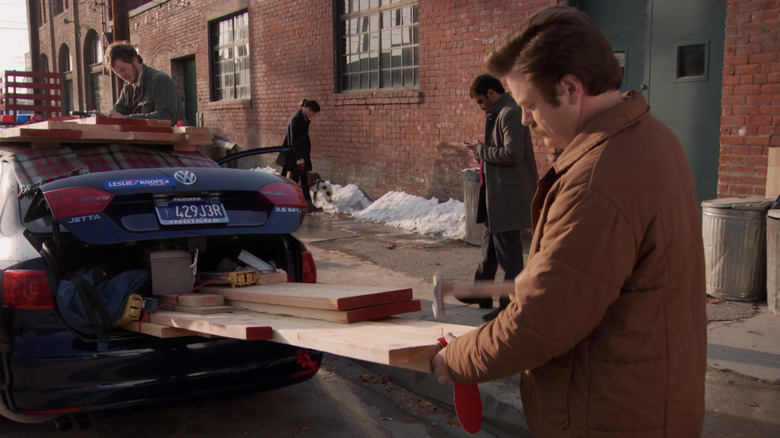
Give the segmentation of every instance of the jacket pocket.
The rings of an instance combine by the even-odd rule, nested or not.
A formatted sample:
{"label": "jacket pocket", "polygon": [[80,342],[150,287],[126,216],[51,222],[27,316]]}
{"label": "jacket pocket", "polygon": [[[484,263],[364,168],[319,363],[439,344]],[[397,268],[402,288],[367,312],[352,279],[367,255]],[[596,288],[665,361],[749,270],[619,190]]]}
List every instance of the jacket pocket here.
{"label": "jacket pocket", "polygon": [[588,410],[588,428],[591,430],[617,432],[628,434],[632,431],[643,430],[659,430],[663,428],[666,417],[666,392],[668,385],[666,374],[668,363],[664,357],[659,359],[636,362],[621,362],[593,360],[591,364]]}
{"label": "jacket pocket", "polygon": [[530,371],[527,377],[530,381],[523,384],[523,392],[531,392],[524,400],[528,399],[533,404],[532,409],[536,410],[538,415],[551,425],[563,429],[567,427],[570,421],[569,408],[569,395],[574,363],[574,352],[569,352],[550,361],[544,365]]}

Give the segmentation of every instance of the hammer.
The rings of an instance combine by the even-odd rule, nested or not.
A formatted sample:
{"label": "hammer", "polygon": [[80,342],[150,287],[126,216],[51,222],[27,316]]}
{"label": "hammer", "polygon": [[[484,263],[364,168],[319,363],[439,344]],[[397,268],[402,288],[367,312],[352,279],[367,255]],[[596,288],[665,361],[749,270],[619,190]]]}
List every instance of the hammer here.
{"label": "hammer", "polygon": [[492,298],[495,296],[511,296],[514,292],[514,282],[495,283],[487,281],[477,282],[472,285],[456,284],[451,281],[444,280],[440,271],[433,275],[433,282],[434,288],[432,305],[433,315],[436,320],[446,315],[443,299],[445,295],[451,295],[457,298]]}

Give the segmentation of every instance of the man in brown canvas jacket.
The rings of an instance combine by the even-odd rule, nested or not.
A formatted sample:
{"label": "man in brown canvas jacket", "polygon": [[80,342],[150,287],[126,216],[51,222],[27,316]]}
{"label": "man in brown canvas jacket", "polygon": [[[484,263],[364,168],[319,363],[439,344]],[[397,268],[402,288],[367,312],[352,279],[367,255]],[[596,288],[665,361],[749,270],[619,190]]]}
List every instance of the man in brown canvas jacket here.
{"label": "man in brown canvas jacket", "polygon": [[533,15],[486,56],[489,71],[504,78],[523,112],[523,122],[551,148],[564,149],[550,170],[541,179],[533,204],[534,234],[526,269],[516,278],[511,303],[496,319],[453,341],[433,358],[433,365],[441,383],[472,383],[498,379],[522,372],[521,394],[528,426],[537,437],[700,437],[703,422],[706,357],[705,272],[700,220],[693,180],[683,149],[675,135],[650,113],[645,99],[636,91],[620,95],[621,73],[606,37],[585,14],[571,7],[552,7]]}

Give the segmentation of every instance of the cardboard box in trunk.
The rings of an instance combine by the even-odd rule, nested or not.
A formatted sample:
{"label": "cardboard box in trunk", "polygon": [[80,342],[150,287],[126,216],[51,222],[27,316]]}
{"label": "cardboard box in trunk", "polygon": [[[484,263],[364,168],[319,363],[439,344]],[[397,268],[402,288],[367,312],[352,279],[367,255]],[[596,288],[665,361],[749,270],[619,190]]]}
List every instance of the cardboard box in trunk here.
{"label": "cardboard box in trunk", "polygon": [[190,267],[192,263],[192,258],[189,252],[184,250],[158,250],[148,252],[148,258],[152,281],[152,291],[153,295],[173,295],[188,291],[193,288],[195,278]]}

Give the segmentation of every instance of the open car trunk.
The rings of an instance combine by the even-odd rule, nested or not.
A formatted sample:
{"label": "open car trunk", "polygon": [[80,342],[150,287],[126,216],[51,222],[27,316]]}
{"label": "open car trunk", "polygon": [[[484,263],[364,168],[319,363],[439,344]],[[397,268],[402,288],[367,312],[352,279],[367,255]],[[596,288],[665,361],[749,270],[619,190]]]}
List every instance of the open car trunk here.
{"label": "open car trunk", "polygon": [[[67,322],[68,312],[63,311],[63,283],[83,284],[81,278],[85,272],[98,272],[107,280],[132,270],[146,271],[148,278],[135,293],[147,297],[187,293],[195,287],[196,274],[256,269],[238,259],[242,252],[261,260],[269,269],[284,269],[290,282],[315,281],[304,277],[303,245],[289,234],[298,229],[304,217],[306,204],[299,188],[290,181],[265,172],[220,168],[211,160],[199,154],[119,145],[109,145],[37,151],[15,147],[4,150],[4,160],[10,164],[19,189],[19,213],[25,228],[24,235],[34,250],[45,260],[55,311]],[[176,253],[177,264],[166,263],[160,257]],[[77,300],[86,301],[84,287],[79,286]],[[114,300],[101,291],[104,302]]]}

